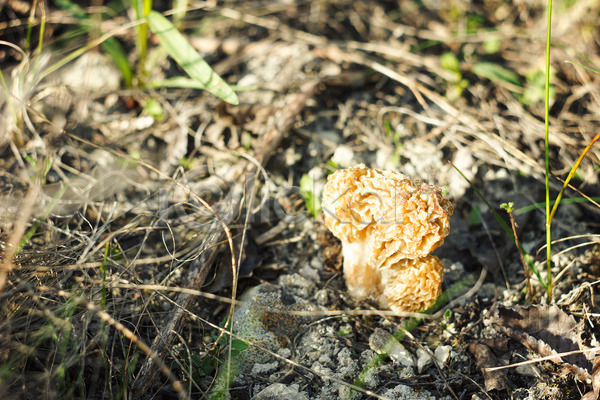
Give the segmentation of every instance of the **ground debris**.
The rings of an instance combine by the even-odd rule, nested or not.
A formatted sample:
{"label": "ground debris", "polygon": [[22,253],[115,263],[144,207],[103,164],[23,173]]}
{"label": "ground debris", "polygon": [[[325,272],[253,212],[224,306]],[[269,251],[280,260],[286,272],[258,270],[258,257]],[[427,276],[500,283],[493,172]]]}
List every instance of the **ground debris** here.
{"label": "ground debris", "polygon": [[[582,339],[583,330],[587,327],[582,322],[578,323],[572,315],[568,314],[555,305],[549,305],[518,307],[511,308],[499,305],[492,315],[488,320],[497,330],[518,341],[530,349],[545,357],[553,356],[552,361],[561,364],[574,373],[577,378],[582,381],[589,381],[592,377],[592,363],[590,359],[595,356],[596,351],[586,351],[591,348]],[[596,340],[592,334],[591,345],[595,346]],[[559,353],[570,353],[571,352],[577,353],[560,356]]]}
{"label": "ground debris", "polygon": [[500,370],[492,371],[485,370],[486,368],[495,367],[499,364],[498,360],[490,348],[486,345],[482,343],[473,343],[469,345],[469,350],[476,358],[477,367],[481,369],[485,382],[485,387],[486,391],[490,391],[497,390],[497,391],[506,390],[509,388],[509,382],[504,372]]}

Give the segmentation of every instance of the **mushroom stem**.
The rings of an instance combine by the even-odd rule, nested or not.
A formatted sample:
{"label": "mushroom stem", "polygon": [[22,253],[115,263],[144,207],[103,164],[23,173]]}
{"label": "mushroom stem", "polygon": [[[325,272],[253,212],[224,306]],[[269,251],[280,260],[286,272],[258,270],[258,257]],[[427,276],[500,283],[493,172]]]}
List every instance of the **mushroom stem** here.
{"label": "mushroom stem", "polygon": [[353,242],[345,242],[342,244],[343,266],[343,272],[346,279],[346,285],[350,294],[358,299],[364,299],[374,296],[377,292],[377,287],[379,279],[375,269],[370,262],[371,252],[368,248],[368,244],[364,241],[357,240]]}

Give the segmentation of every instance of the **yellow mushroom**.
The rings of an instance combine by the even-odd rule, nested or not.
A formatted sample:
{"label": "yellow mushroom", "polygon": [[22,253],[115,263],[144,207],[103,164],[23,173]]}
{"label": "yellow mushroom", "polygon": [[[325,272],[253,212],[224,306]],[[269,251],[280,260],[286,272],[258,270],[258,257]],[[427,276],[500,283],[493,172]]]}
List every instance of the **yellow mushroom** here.
{"label": "yellow mushroom", "polygon": [[[433,263],[428,254],[442,244],[449,231],[449,220],[453,210],[451,203],[443,197],[439,188],[420,181],[413,181],[396,171],[383,171],[367,168],[363,163],[355,167],[339,170],[329,176],[323,194],[322,206],[325,224],[336,237],[341,240],[344,261],[343,270],[349,292],[358,299],[377,298],[381,306],[397,311],[418,311],[432,302],[441,293],[442,269],[441,262]],[[417,278],[431,293],[418,292],[422,299],[416,297],[412,300],[398,301],[395,293],[404,293],[406,288],[399,286],[396,292],[392,285],[387,289],[386,284],[399,284],[404,273],[411,277],[421,276],[415,271],[429,271],[424,278]]]}

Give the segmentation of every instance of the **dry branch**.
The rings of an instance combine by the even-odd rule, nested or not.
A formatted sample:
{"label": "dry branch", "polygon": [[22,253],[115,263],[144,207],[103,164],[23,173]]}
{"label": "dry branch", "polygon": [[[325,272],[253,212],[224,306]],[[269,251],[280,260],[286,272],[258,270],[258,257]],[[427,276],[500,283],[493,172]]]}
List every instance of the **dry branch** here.
{"label": "dry branch", "polygon": [[[228,226],[234,222],[237,215],[237,211],[241,209],[244,199],[243,193],[252,193],[253,182],[245,182],[245,176],[255,174],[259,166],[264,166],[280,144],[283,137],[292,127],[296,118],[305,107],[307,101],[316,93],[320,80],[315,80],[307,83],[301,88],[299,93],[290,95],[286,105],[275,116],[276,123],[262,138],[253,157],[258,163],[248,162],[243,172],[232,189],[228,197],[220,202],[222,207],[216,206],[215,209],[228,209],[233,211],[214,221],[204,242],[198,250],[201,255],[191,264],[183,285],[194,290],[202,287],[221,242],[226,241],[226,230],[219,228]],[[180,328],[184,313],[191,306],[195,296],[189,293],[181,292],[175,301],[176,307],[171,316],[159,333],[152,344],[152,353],[164,360]],[[132,385],[133,398],[137,398],[151,386],[160,370],[154,359],[147,358]],[[232,266],[236,267],[235,255],[232,251]]]}

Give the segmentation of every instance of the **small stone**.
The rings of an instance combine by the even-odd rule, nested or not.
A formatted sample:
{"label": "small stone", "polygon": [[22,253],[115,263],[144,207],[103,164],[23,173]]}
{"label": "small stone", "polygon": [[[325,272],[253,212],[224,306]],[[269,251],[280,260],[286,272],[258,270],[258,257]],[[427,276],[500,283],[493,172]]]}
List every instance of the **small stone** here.
{"label": "small stone", "polygon": [[496,287],[494,283],[488,282],[490,283],[484,283],[478,291],[477,293],[480,298],[485,299],[491,299],[495,296],[496,292]]}
{"label": "small stone", "polygon": [[541,376],[540,370],[534,365],[532,364],[526,364],[528,365],[523,365],[515,367],[515,372],[516,372],[521,375],[531,377],[540,378]]}
{"label": "small stone", "polygon": [[291,357],[291,350],[288,348],[282,348],[277,351],[277,354],[282,357],[287,359]]}
{"label": "small stone", "polygon": [[298,273],[293,274],[280,276],[278,281],[279,285],[283,287],[293,295],[298,296],[301,298],[306,299],[310,298],[312,294],[316,291],[316,287],[315,282],[306,278]]}
{"label": "small stone", "polygon": [[437,362],[442,365],[445,365],[448,360],[449,360],[452,348],[452,347],[448,345],[443,345],[445,346],[438,346],[434,352],[434,356]]}
{"label": "small stone", "polygon": [[396,338],[388,332],[380,328],[376,328],[369,338],[369,344],[371,349],[381,354],[383,353],[387,354],[394,363],[402,365],[406,367],[412,366],[415,364],[412,356]]}
{"label": "small stone", "polygon": [[312,268],[307,265],[306,265],[299,269],[300,276],[301,275],[306,278],[315,282],[319,282],[320,281],[320,277],[317,270]]}
{"label": "small stone", "polygon": [[348,168],[354,164],[353,158],[354,160],[354,151],[349,148],[350,147],[344,146],[338,146],[333,155],[330,161],[332,161],[342,168]]}
{"label": "small stone", "polygon": [[[234,329],[239,336],[276,353],[288,342],[289,338],[294,336],[312,318],[304,316],[296,316],[286,311],[308,311],[315,308],[303,299],[297,297],[289,293],[284,289],[278,289],[269,285],[262,284],[246,291],[239,299],[244,303],[238,307],[234,314]],[[238,356],[242,370],[250,369],[254,363],[266,364],[274,361],[272,356],[255,347],[251,346],[243,351]]]}
{"label": "small stone", "polygon": [[[394,400],[433,400],[437,398],[433,396],[428,392],[426,391],[417,391],[409,386],[401,384],[393,388],[388,389],[383,393],[383,397],[387,399]],[[443,397],[442,399],[450,399],[450,397]]]}
{"label": "small stone", "polygon": [[[323,268],[323,263],[322,259],[318,257],[315,257],[311,259],[310,264],[311,267],[317,270],[319,270]],[[319,247],[320,249],[320,246]]]}
{"label": "small stone", "polygon": [[465,270],[464,266],[461,262],[457,261],[451,261],[443,258],[442,263],[446,266],[444,270],[444,280],[447,282],[458,282],[461,278],[465,276]]}
{"label": "small stone", "polygon": [[275,383],[266,388],[256,395],[252,397],[252,400],[278,400],[282,399],[297,400],[308,400],[306,394],[299,392],[298,384],[294,384],[287,386],[280,383]]}
{"label": "small stone", "polygon": [[417,369],[419,373],[423,372],[425,370],[430,367],[433,363],[432,357],[429,352],[423,349],[424,348],[419,348],[417,351]]}
{"label": "small stone", "polygon": [[328,292],[326,289],[321,289],[315,293],[314,300],[318,306],[325,306],[327,305],[329,301],[329,297]]}
{"label": "small stone", "polygon": [[273,372],[277,369],[279,365],[278,362],[273,362],[271,363],[255,363],[252,368],[251,373],[253,375],[265,375],[269,374]]}

